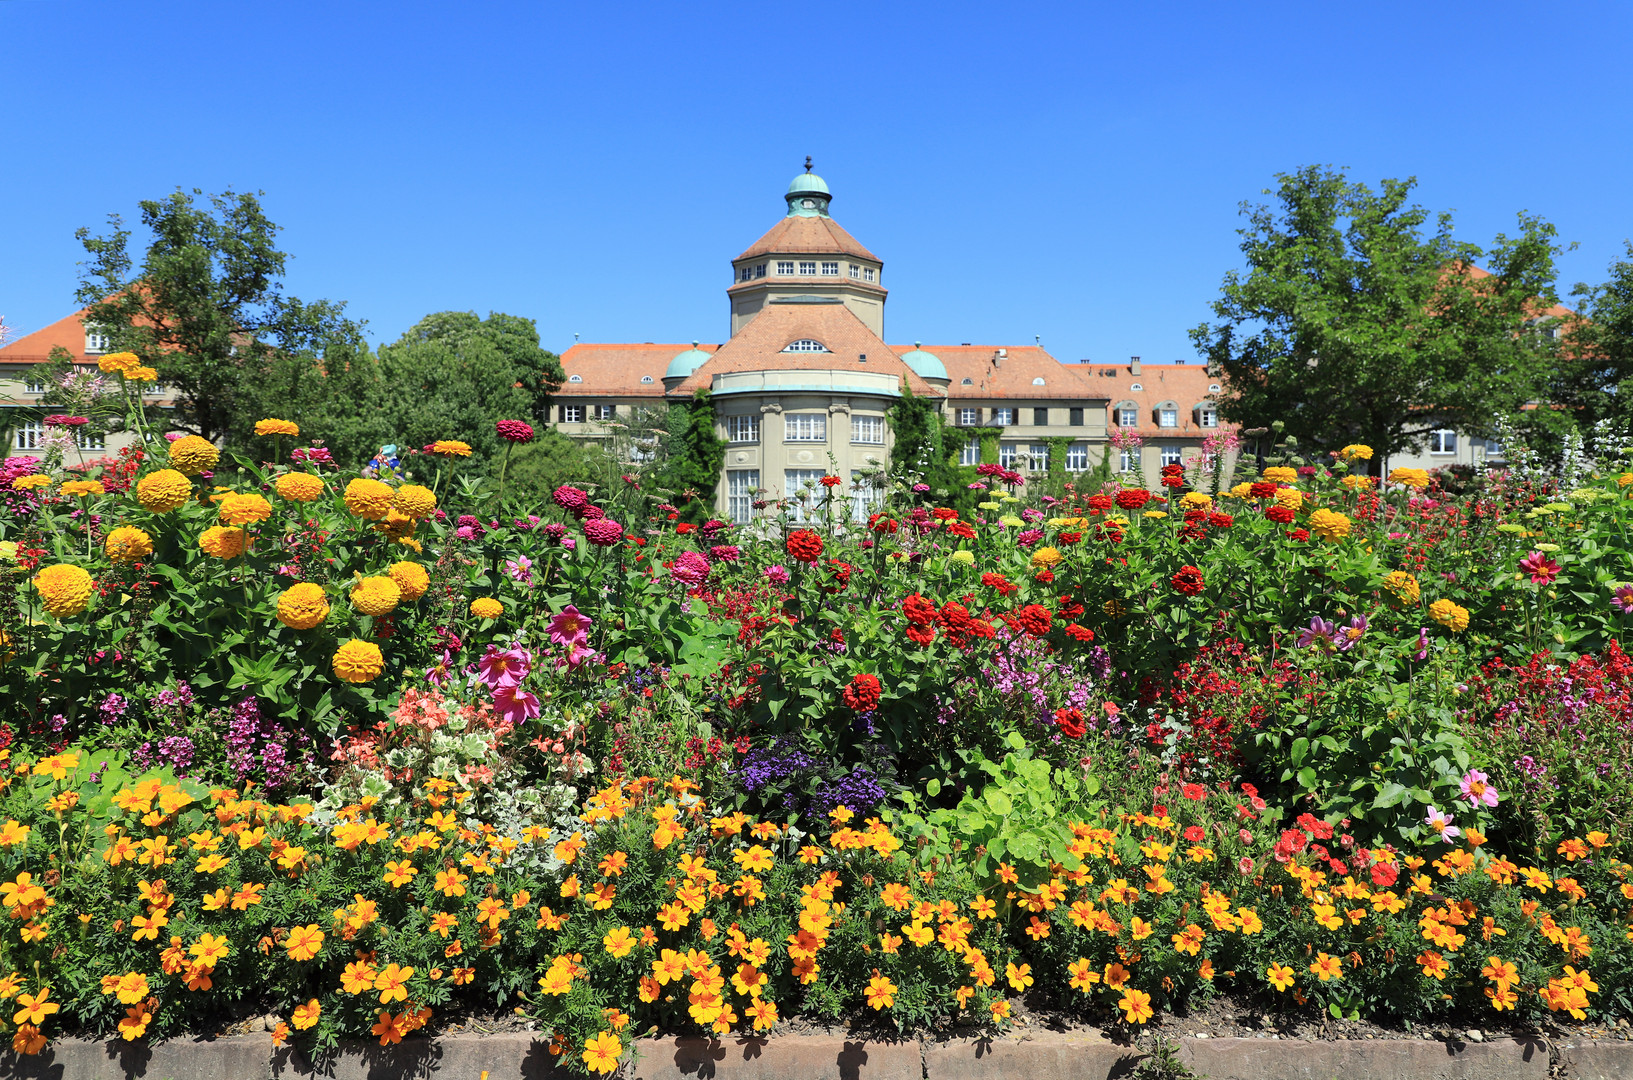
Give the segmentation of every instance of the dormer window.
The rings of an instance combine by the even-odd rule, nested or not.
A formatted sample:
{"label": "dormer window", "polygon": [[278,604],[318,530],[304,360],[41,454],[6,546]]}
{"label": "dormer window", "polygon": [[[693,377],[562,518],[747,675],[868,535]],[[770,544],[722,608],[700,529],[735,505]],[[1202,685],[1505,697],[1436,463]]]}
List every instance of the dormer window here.
{"label": "dormer window", "polygon": [[973,381],[970,377],[966,377],[961,380],[961,385],[966,386],[973,386]]}
{"label": "dormer window", "polygon": [[581,375],[574,375],[570,376],[568,381],[571,383],[582,383],[583,379]]}
{"label": "dormer window", "polygon": [[1172,402],[1164,402],[1157,408],[1157,419],[1159,428],[1178,428],[1178,414],[1177,405]]}
{"label": "dormer window", "polygon": [[1218,420],[1216,407],[1210,403],[1203,403],[1197,407],[1196,412],[1199,426],[1205,428],[1217,428]]}
{"label": "dormer window", "polygon": [[1130,387],[1130,392],[1139,392],[1143,391],[1143,385],[1140,383],[1133,383]]}
{"label": "dormer window", "polygon": [[1210,384],[1208,388],[1210,393],[1217,393],[1221,392],[1221,384],[1215,383],[1214,384]]}
{"label": "dormer window", "polygon": [[641,381],[642,384],[651,384],[655,381],[653,377],[649,375],[642,376]]}
{"label": "dormer window", "polygon": [[1124,402],[1115,409],[1117,426],[1125,428],[1135,428],[1139,426],[1138,407],[1134,402]]}
{"label": "dormer window", "polygon": [[108,350],[110,342],[107,334],[95,328],[87,327],[85,334],[85,353],[90,354],[104,353]]}
{"label": "dormer window", "polygon": [[1045,386],[1045,380],[1041,377],[1035,377],[1032,381],[1032,385],[1037,386]]}
{"label": "dormer window", "polygon": [[776,273],[780,276],[793,276],[795,272],[795,263],[792,261],[780,261],[777,262],[777,268]]}
{"label": "dormer window", "polygon": [[781,352],[788,353],[826,353],[830,351],[827,347],[820,342],[813,339],[799,339],[788,344]]}

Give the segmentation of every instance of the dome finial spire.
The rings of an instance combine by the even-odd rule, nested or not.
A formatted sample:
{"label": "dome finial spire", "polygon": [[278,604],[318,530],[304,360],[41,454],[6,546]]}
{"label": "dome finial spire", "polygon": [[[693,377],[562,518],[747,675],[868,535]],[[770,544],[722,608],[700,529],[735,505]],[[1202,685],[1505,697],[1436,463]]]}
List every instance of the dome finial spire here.
{"label": "dome finial spire", "polygon": [[812,156],[808,154],[805,157],[805,172],[810,173],[813,168],[813,161]]}

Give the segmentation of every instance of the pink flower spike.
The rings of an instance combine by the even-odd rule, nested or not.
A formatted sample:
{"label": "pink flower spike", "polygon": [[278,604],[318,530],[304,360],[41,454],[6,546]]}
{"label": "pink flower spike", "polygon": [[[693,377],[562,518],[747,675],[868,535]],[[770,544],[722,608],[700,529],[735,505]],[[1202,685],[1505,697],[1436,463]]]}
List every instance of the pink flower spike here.
{"label": "pink flower spike", "polygon": [[575,606],[569,605],[563,612],[552,617],[547,629],[550,640],[557,645],[572,647],[585,644],[588,639],[588,631],[593,627],[593,622],[577,610]]}

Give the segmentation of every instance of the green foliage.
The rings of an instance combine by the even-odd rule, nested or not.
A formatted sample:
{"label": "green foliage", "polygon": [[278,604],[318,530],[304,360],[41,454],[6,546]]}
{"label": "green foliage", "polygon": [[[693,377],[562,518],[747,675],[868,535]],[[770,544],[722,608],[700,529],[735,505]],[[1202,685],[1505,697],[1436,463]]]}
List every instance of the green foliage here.
{"label": "green foliage", "polygon": [[1577,284],[1571,294],[1581,304],[1578,316],[1565,319],[1559,328],[1564,342],[1544,399],[1567,407],[1583,430],[1609,419],[1625,429],[1632,421],[1633,369],[1633,242],[1627,242],[1626,257],[1611,263],[1608,280],[1598,285]]}
{"label": "green foliage", "polygon": [[707,389],[698,389],[689,402],[673,404],[669,407],[667,437],[664,441],[665,458],[655,476],[656,485],[672,494],[672,501],[684,520],[697,525],[713,515],[715,490],[724,464],[727,442],[716,433],[714,411]]}
{"label": "green foliage", "polygon": [[[1355,441],[1373,446],[1381,459],[1421,445],[1430,430],[1447,426],[1475,435],[1486,433],[1493,414],[1513,414],[1540,396],[1558,351],[1555,340],[1528,322],[1556,302],[1554,259],[1559,252],[1554,227],[1534,215],[1520,215],[1518,236],[1498,235],[1490,249],[1455,240],[1450,213],[1434,214],[1408,202],[1415,180],[1384,180],[1377,191],[1347,179],[1342,171],[1313,166],[1278,176],[1277,205],[1242,206],[1249,225],[1240,230],[1247,272],[1229,271],[1213,311],[1219,322],[1195,327],[1190,337],[1228,389],[1220,404],[1223,417],[1249,428],[1285,420],[1288,433],[1315,447],[1332,450]],[[1467,269],[1478,264],[1491,275],[1478,278]]]}

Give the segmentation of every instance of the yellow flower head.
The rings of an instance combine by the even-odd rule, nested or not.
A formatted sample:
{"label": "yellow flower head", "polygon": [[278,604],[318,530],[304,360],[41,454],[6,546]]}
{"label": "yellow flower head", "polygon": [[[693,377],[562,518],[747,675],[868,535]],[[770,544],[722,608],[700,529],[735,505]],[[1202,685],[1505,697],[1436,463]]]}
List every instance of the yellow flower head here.
{"label": "yellow flower head", "polygon": [[494,598],[482,597],[471,602],[470,609],[471,614],[477,617],[487,619],[498,619],[503,613],[504,609],[502,604]]}
{"label": "yellow flower head", "polygon": [[1278,488],[1275,493],[1275,500],[1276,504],[1287,507],[1295,511],[1303,507],[1304,493],[1294,488]]}
{"label": "yellow flower head", "polygon": [[1343,477],[1340,481],[1341,486],[1349,490],[1359,490],[1370,489],[1374,483],[1374,479],[1370,476],[1363,474],[1351,474]]}
{"label": "yellow flower head", "polygon": [[298,438],[300,431],[298,425],[290,421],[273,418],[260,420],[256,423],[254,431],[257,436],[263,436],[286,435]]}
{"label": "yellow flower head", "polygon": [[45,474],[31,474],[16,478],[12,482],[12,487],[17,490],[31,490],[46,487],[52,482],[50,476]]}
{"label": "yellow flower head", "polygon": [[1003,515],[998,520],[999,524],[1007,527],[1018,528],[1024,524],[1022,519],[1013,515]]}
{"label": "yellow flower head", "polygon": [[104,489],[100,481],[82,480],[65,481],[61,486],[60,493],[66,497],[80,497],[100,495],[104,493]]}
{"label": "yellow flower head", "polygon": [[1388,593],[1392,603],[1404,606],[1417,603],[1420,596],[1420,586],[1416,578],[1408,572],[1397,570],[1386,575],[1380,585]]}
{"label": "yellow flower head", "polygon": [[98,368],[105,373],[126,373],[139,364],[139,359],[133,352],[117,352],[103,355],[98,359]]}
{"label": "yellow flower head", "polygon": [[1398,467],[1391,471],[1388,478],[1390,482],[1417,489],[1425,489],[1429,484],[1429,477],[1426,470],[1414,468]]}
{"label": "yellow flower head", "polygon": [[93,586],[90,574],[82,568],[71,564],[58,564],[42,569],[33,579],[33,584],[40,594],[48,612],[59,619],[81,614],[88,605]]}
{"label": "yellow flower head", "polygon": [[186,476],[197,476],[204,472],[214,470],[219,461],[219,451],[210,441],[199,436],[189,435],[177,440],[170,445],[169,456],[172,465]]}
{"label": "yellow flower head", "polygon": [[1211,497],[1201,492],[1193,491],[1185,494],[1180,501],[1181,505],[1187,508],[1209,509],[1212,505]]}
{"label": "yellow flower head", "polygon": [[105,541],[105,553],[112,562],[132,562],[152,554],[153,546],[151,536],[142,529],[131,526],[120,526],[110,532]]}
{"label": "yellow flower head", "polygon": [[280,594],[277,604],[277,619],[286,625],[298,630],[310,629],[322,624],[328,617],[330,609],[323,587],[313,583],[299,583]]}
{"label": "yellow flower head", "polygon": [[127,381],[138,383],[157,383],[158,374],[155,368],[144,366],[136,366],[130,368],[123,373]]}
{"label": "yellow flower head", "polygon": [[384,519],[393,507],[395,493],[389,485],[369,478],[356,478],[349,482],[344,495],[346,505],[354,514],[367,520],[378,521]]}
{"label": "yellow flower head", "polygon": [[1054,566],[1062,561],[1063,555],[1059,550],[1053,547],[1041,547],[1032,554],[1030,562],[1033,567],[1045,568]]}
{"label": "yellow flower head", "polygon": [[435,511],[437,504],[436,496],[431,490],[420,485],[406,484],[397,489],[394,502],[395,508],[411,519],[426,519]]}
{"label": "yellow flower head", "polygon": [[353,606],[366,615],[379,616],[387,614],[396,608],[401,599],[401,591],[392,577],[364,577],[353,587],[350,596]]}
{"label": "yellow flower head", "polygon": [[415,601],[425,593],[429,585],[429,577],[427,571],[419,564],[407,561],[401,561],[392,565],[387,572],[390,579],[396,583],[403,601]]}
{"label": "yellow flower head", "polygon": [[1297,470],[1291,467],[1283,466],[1271,466],[1264,470],[1262,476],[1264,480],[1280,483],[1296,484],[1298,477]]}
{"label": "yellow flower head", "polygon": [[1341,513],[1326,509],[1318,509],[1311,514],[1308,521],[1311,531],[1327,542],[1336,542],[1350,535],[1352,525],[1350,518]]}
{"label": "yellow flower head", "polygon": [[154,513],[165,513],[176,509],[185,504],[191,496],[192,488],[186,476],[174,469],[162,469],[144,476],[137,482],[137,499],[144,509]]}
{"label": "yellow flower head", "polygon": [[1468,629],[1470,615],[1468,610],[1447,599],[1439,599],[1430,604],[1429,609],[1430,617],[1439,624],[1457,632]]}
{"label": "yellow flower head", "polygon": [[1252,486],[1250,482],[1241,482],[1232,487],[1228,493],[1232,497],[1240,499],[1244,499],[1249,497]]}
{"label": "yellow flower head", "polygon": [[383,669],[383,656],[377,644],[351,638],[339,647],[332,660],[332,668],[335,675],[344,681],[355,684],[367,683],[377,677]]}
{"label": "yellow flower head", "polygon": [[1372,447],[1362,444],[1350,444],[1341,449],[1339,453],[1340,458],[1345,461],[1366,460],[1371,460],[1375,454]]}
{"label": "yellow flower head", "polygon": [[229,494],[218,503],[218,517],[221,522],[228,525],[238,526],[263,521],[270,517],[272,509],[270,504],[261,494]]}
{"label": "yellow flower head", "polygon": [[960,549],[951,553],[949,557],[951,561],[963,565],[973,565],[975,558],[974,554],[968,550]]}
{"label": "yellow flower head", "polygon": [[301,472],[291,472],[280,476],[275,483],[275,489],[280,497],[293,502],[310,502],[321,496],[324,489],[324,484],[321,478],[313,474]]}
{"label": "yellow flower head", "polygon": [[429,447],[429,452],[445,456],[470,457],[472,448],[467,443],[456,440],[438,440]]}
{"label": "yellow flower head", "polygon": [[224,559],[237,558],[244,553],[246,542],[246,534],[242,528],[215,526],[205,530],[199,541],[200,548],[213,557]]}

